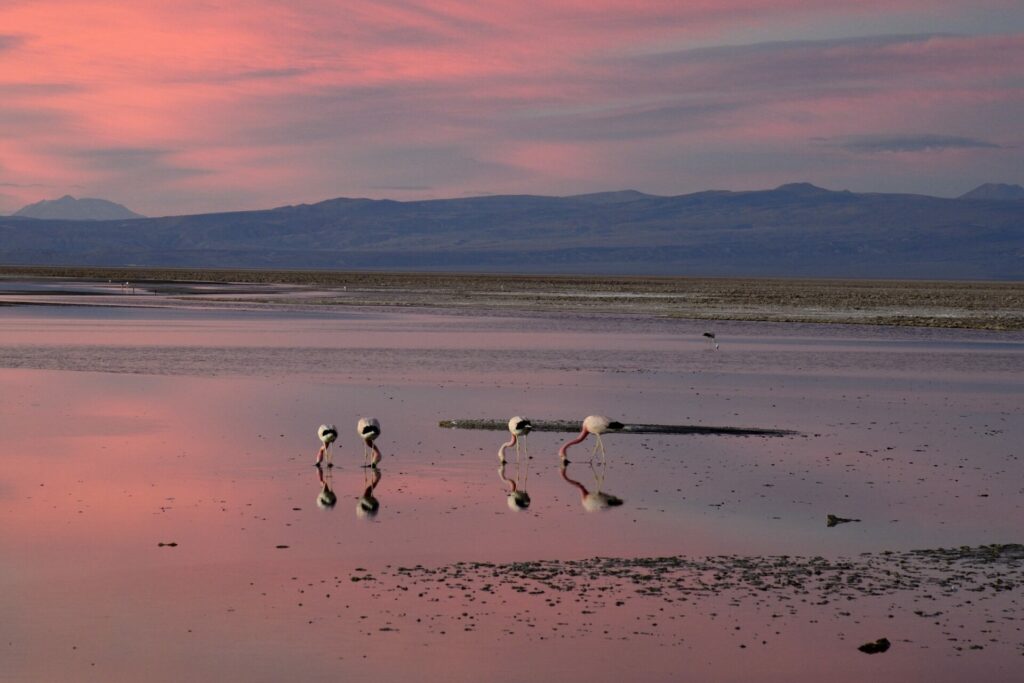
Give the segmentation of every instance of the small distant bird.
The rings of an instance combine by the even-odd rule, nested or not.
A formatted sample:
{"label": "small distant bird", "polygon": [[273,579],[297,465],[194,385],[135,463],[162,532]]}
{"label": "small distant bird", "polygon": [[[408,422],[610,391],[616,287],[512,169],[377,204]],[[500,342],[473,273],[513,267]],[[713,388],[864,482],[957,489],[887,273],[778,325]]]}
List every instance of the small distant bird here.
{"label": "small distant bird", "polygon": [[719,344],[716,339],[716,336],[714,332],[704,332],[702,336],[708,339],[710,345],[711,343],[716,351],[719,349]]}
{"label": "small distant bird", "polygon": [[317,455],[315,466],[320,467],[325,455],[327,456],[327,463],[328,467],[333,467],[329,450],[329,445],[337,439],[338,432],[335,426],[331,424],[322,424],[318,429],[317,433],[322,445]]}
{"label": "small distant bird", "polygon": [[611,431],[618,431],[623,429],[624,425],[605,416],[592,415],[587,417],[583,420],[581,432],[577,438],[566,443],[559,449],[559,455],[562,460],[566,460],[568,448],[583,441],[590,434],[594,434],[596,438],[596,443],[591,455],[592,460],[594,455],[600,448],[603,461],[605,457],[605,451],[601,438],[601,434]]}
{"label": "small distant bird", "polygon": [[364,466],[376,466],[381,461],[381,453],[374,443],[381,433],[380,423],[376,418],[370,417],[359,418],[357,425],[357,431],[364,444]]}
{"label": "small distant bird", "polygon": [[508,428],[512,438],[507,442],[501,445],[498,453],[499,461],[505,463],[505,450],[514,445],[516,449],[516,456],[518,462],[520,452],[519,437],[523,437],[523,451],[526,452],[526,443],[525,436],[531,432],[533,428],[530,420],[517,416],[513,416],[508,422]]}

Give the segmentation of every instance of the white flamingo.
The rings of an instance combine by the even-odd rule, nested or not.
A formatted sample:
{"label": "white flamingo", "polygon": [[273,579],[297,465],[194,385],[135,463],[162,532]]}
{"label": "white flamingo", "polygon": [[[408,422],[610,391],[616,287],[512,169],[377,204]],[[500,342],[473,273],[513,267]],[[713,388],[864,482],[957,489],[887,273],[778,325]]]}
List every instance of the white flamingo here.
{"label": "white flamingo", "polygon": [[322,424],[318,429],[317,433],[322,445],[317,455],[315,465],[319,468],[326,454],[327,458],[327,464],[329,468],[333,466],[329,449],[330,445],[336,440],[338,433],[336,427],[332,424]]}
{"label": "white flamingo", "polygon": [[610,431],[617,431],[623,429],[624,425],[607,417],[598,415],[590,415],[583,420],[581,432],[578,437],[564,444],[559,451],[559,456],[564,462],[567,458],[567,452],[568,448],[583,441],[590,434],[594,434],[596,438],[596,443],[591,455],[591,460],[599,448],[603,462],[605,458],[605,450],[601,439],[601,435]]}
{"label": "white flamingo", "polygon": [[719,350],[719,344],[717,341],[715,332],[704,332],[702,336],[708,339],[710,345],[712,345],[715,350]]}
{"label": "white flamingo", "polygon": [[370,417],[359,418],[357,425],[357,431],[364,444],[364,467],[373,467],[380,463],[381,458],[381,454],[375,443],[381,432],[380,423],[376,418]]}
{"label": "white flamingo", "polygon": [[519,460],[520,452],[519,437],[523,437],[523,441],[522,445],[524,454],[526,454],[526,435],[530,433],[533,428],[530,420],[517,416],[513,416],[508,422],[508,428],[511,435],[511,439],[500,447],[498,453],[499,461],[505,463],[505,450],[514,445],[516,449],[516,453],[517,463]]}

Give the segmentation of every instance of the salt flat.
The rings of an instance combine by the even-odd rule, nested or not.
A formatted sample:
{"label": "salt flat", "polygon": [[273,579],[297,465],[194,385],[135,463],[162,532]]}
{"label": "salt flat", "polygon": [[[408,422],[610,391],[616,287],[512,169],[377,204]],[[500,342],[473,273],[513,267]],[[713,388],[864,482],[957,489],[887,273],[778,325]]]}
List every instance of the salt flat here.
{"label": "salt flat", "polygon": [[[45,304],[0,307],[0,515],[3,662],[9,680],[322,680],[372,675],[383,680],[707,680],[838,680],[1015,681],[1024,651],[1021,544],[1024,333],[794,323],[707,321],[625,314],[363,307],[176,302],[170,295],[140,295],[118,307],[70,305],[76,297],[132,298],[90,290],[80,295],[49,291]],[[439,421],[454,418],[577,419],[594,412],[628,422],[778,428],[800,433],[783,437],[609,434],[607,467],[590,466],[586,441],[568,467],[560,469],[556,451],[568,434],[532,433],[517,475],[532,504],[517,512],[505,502],[515,466],[498,475],[499,432],[440,429]],[[382,420],[380,478],[364,468],[354,423],[363,414]],[[312,465],[321,421],[339,425],[334,469],[321,475]],[[599,489],[623,499],[623,506],[591,511],[582,498]],[[378,514],[357,515],[357,502],[372,484]],[[885,654],[865,655],[857,647],[884,636],[893,644]],[[338,497],[333,509],[316,503],[326,484]],[[860,521],[827,526],[827,514]],[[718,352],[701,334],[716,331]]]}

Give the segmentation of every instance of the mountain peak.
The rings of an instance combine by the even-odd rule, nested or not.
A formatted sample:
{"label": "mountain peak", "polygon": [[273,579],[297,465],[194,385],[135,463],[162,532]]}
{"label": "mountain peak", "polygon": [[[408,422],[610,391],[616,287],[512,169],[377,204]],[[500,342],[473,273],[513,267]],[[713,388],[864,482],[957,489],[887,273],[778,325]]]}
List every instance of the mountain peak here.
{"label": "mountain peak", "polygon": [[774,191],[779,192],[783,192],[791,194],[809,195],[826,194],[833,192],[808,182],[794,182],[778,186]]}
{"label": "mountain peak", "polygon": [[118,220],[140,218],[145,218],[140,214],[136,213],[117,203],[102,199],[94,198],[83,198],[79,199],[67,194],[55,200],[43,200],[26,206],[12,215],[29,218],[57,220]]}
{"label": "mountain peak", "polygon": [[651,197],[653,196],[636,190],[620,190],[616,191],[611,191],[592,193],[573,195],[569,198],[579,201],[595,204],[612,204],[629,202]]}
{"label": "mountain peak", "polygon": [[985,183],[958,197],[959,199],[978,200],[998,200],[1002,201],[1009,200],[1024,200],[1024,187],[1017,184],[989,183]]}

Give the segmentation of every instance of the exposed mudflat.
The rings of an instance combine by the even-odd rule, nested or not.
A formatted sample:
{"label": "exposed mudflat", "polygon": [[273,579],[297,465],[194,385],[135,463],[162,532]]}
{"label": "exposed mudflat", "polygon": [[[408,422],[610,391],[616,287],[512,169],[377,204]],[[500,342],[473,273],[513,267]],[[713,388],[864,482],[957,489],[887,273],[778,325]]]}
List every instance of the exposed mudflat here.
{"label": "exposed mudflat", "polygon": [[[2,278],[45,278],[52,296],[62,281],[67,291],[75,295],[80,303],[115,305],[115,301],[86,301],[104,293],[112,298],[126,294],[121,283],[132,282],[135,295],[159,295],[206,305],[393,306],[460,308],[538,312],[543,311],[599,312],[716,320],[843,323],[999,330],[1024,330],[1024,282],[995,282],[737,279],[495,275],[410,273],[56,268],[5,267],[0,272],[0,294],[8,294],[1,301],[13,302]],[[82,285],[112,284],[103,292]]]}
{"label": "exposed mudflat", "polygon": [[[597,557],[580,560],[531,561],[507,563],[463,562],[437,567],[422,566],[389,568],[376,575],[366,574],[350,577],[385,600],[405,602],[415,595],[421,603],[439,602],[449,607],[452,601],[466,600],[466,609],[459,620],[470,626],[488,612],[488,603],[518,602],[521,613],[545,614],[546,610],[564,609],[557,618],[534,618],[530,626],[535,638],[590,632],[596,623],[608,621],[608,613],[628,605],[650,616],[633,636],[646,635],[672,639],[674,621],[720,609],[723,602],[780,626],[789,619],[810,613],[822,620],[831,619],[857,624],[858,601],[893,598],[919,606],[909,611],[948,635],[944,640],[949,651],[980,650],[997,643],[1010,646],[1024,656],[1024,633],[1019,615],[1006,609],[1024,582],[1024,545],[994,545],[971,547],[926,549],[901,552],[862,553],[852,558],[827,559],[823,557],[727,555],[697,558],[684,556],[623,558]],[[978,632],[964,627],[964,619],[980,610],[987,614],[989,627]],[[746,630],[772,632],[758,619],[747,619]],[[436,629],[451,628],[450,620],[438,613]],[[524,622],[512,615],[504,627],[514,629]],[[635,622],[627,622],[626,631],[637,628]],[[408,626],[396,618],[394,627]],[[915,647],[935,648],[934,642]],[[913,643],[901,637],[899,643]]]}

